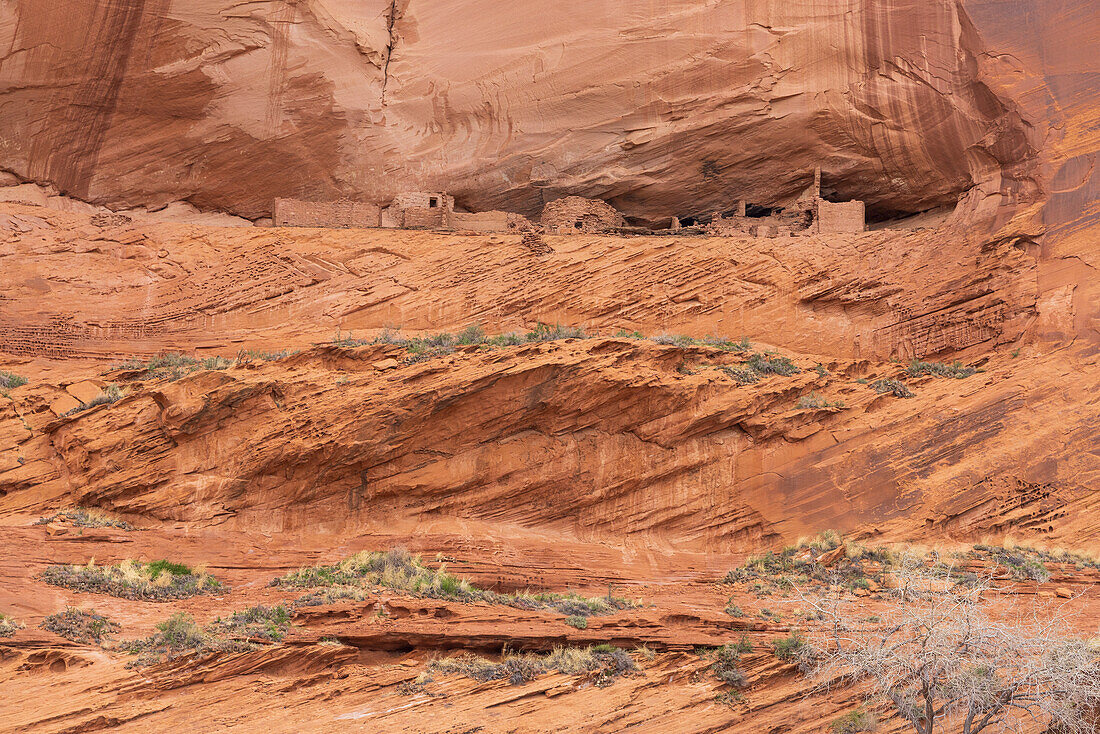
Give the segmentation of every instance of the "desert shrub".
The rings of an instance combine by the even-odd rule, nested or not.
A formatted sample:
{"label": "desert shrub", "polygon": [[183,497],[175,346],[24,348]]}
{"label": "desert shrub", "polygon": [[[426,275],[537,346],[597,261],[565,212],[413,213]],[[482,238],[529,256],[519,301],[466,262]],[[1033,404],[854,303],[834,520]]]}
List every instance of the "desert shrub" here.
{"label": "desert shrub", "polygon": [[551,341],[574,338],[586,338],[586,334],[583,328],[563,326],[559,324],[552,326],[540,323],[531,331],[527,333],[525,338],[527,342],[538,342]]}
{"label": "desert shrub", "polygon": [[742,608],[736,604],[730,603],[725,608],[725,613],[730,616],[737,618],[742,618],[746,616]]}
{"label": "desert shrub", "polygon": [[469,581],[450,574],[443,566],[433,569],[425,566],[419,556],[413,556],[403,548],[383,552],[364,551],[336,564],[302,568],[271,581],[271,585],[299,588],[330,587],[329,593],[307,595],[296,602],[303,605],[317,605],[343,598],[362,599],[362,587],[379,586],[405,591],[421,596],[468,602],[485,601],[526,609],[554,609],[568,616],[584,617],[611,612],[636,606],[634,602],[615,596],[585,598],[579,595],[546,592],[534,593],[501,594],[474,586]]}
{"label": "desert shrub", "polygon": [[830,726],[831,731],[837,734],[856,734],[874,731],[878,726],[878,720],[873,713],[861,710],[856,710],[847,713],[833,721]]}
{"label": "desert shrub", "polygon": [[587,616],[573,615],[565,618],[565,623],[577,629],[583,630],[588,627]]}
{"label": "desert shrub", "polygon": [[373,339],[369,341],[369,344],[387,344],[400,346],[404,346],[408,341],[405,337],[401,336],[400,332],[387,327]]}
{"label": "desert shrub", "polygon": [[433,695],[427,691],[427,684],[434,681],[433,675],[425,671],[421,673],[413,680],[404,681],[398,685],[397,691],[399,695],[407,696],[426,693]]}
{"label": "desert shrub", "polygon": [[4,370],[0,370],[0,390],[7,390],[16,388],[26,384],[28,380],[24,377]]}
{"label": "desert shrub", "polygon": [[879,394],[891,394],[899,398],[910,398],[915,396],[911,391],[902,381],[891,379],[881,379],[871,383],[871,387]]}
{"label": "desert shrub", "polygon": [[109,385],[90,401],[88,401],[68,411],[62,415],[66,416],[79,413],[99,405],[112,404],[125,396],[122,391],[117,385]]}
{"label": "desert shrub", "polygon": [[789,376],[800,372],[801,371],[789,358],[783,357],[771,356],[759,353],[753,353],[748,360],[748,366],[753,370],[761,374],[774,374],[784,376]]}
{"label": "desert shrub", "polygon": [[716,368],[730,377],[739,384],[744,385],[755,383],[759,381],[759,377],[757,372],[749,368],[732,366],[721,366]]}
{"label": "desert shrub", "polygon": [[715,694],[714,699],[716,703],[727,706],[732,708],[744,702],[744,695],[739,691],[731,690],[721,691]]}
{"label": "desert shrub", "polygon": [[200,365],[202,369],[214,371],[218,371],[227,369],[233,365],[233,361],[227,358],[219,356],[213,356],[201,360]]}
{"label": "desert shrub", "polygon": [[683,335],[661,334],[651,338],[655,344],[676,346],[683,348],[693,346],[697,343],[693,338]]}
{"label": "desert shrub", "polygon": [[1012,577],[1021,580],[1032,580],[1042,582],[1049,580],[1051,575],[1044,562],[1048,559],[1040,552],[1017,547],[1009,548],[985,545],[979,545],[974,548],[980,553],[972,553],[970,557],[979,557],[984,556],[1009,572]]}
{"label": "desert shrub", "polygon": [[524,335],[512,332],[487,338],[486,344],[493,347],[498,347],[517,346],[525,343]]}
{"label": "desert shrub", "polygon": [[907,369],[908,376],[915,378],[926,375],[937,377],[961,379],[977,373],[975,368],[963,365],[959,360],[950,364],[935,362],[924,362],[914,359]]}
{"label": "desert shrub", "polygon": [[644,335],[639,331],[628,331],[624,329],[619,329],[614,336],[618,338],[639,339],[645,339]]}
{"label": "desert shrub", "polygon": [[206,628],[206,633],[221,637],[240,637],[246,639],[260,639],[272,642],[277,642],[283,639],[289,627],[292,614],[291,609],[284,604],[273,607],[255,606],[240,612],[235,612],[226,620],[218,619]]}
{"label": "desert shrub", "polygon": [[[404,347],[409,354],[401,361],[407,365],[454,353],[456,346],[480,346],[484,348],[495,348],[575,338],[587,338],[583,328],[558,325],[553,326],[540,323],[532,330],[523,334],[509,333],[488,337],[480,325],[471,325],[456,335],[444,332],[423,337],[404,337],[399,332],[389,329],[385,330],[372,340],[370,344],[389,344]],[[345,344],[336,340],[335,343]]]}
{"label": "desert shrub", "polygon": [[62,510],[50,516],[43,517],[36,521],[34,525],[42,525],[60,521],[67,521],[76,526],[89,528],[116,527],[128,531],[135,529],[130,523],[116,518],[101,510],[94,508],[77,508]]}
{"label": "desert shrub", "polygon": [[[338,328],[330,343],[343,348],[354,348],[376,343],[386,343],[377,338],[373,340],[366,340],[353,337],[351,333],[344,335]],[[381,334],[393,334],[387,330]]]}
{"label": "desert shrub", "polygon": [[133,664],[140,665],[151,664],[165,658],[170,659],[186,652],[209,653],[241,652],[257,648],[254,641],[277,642],[284,637],[290,625],[291,612],[285,605],[273,607],[259,606],[235,613],[225,620],[219,619],[204,628],[198,625],[190,615],[180,612],[156,625],[156,632],[148,638],[129,641],[118,646],[118,649],[140,656]]}
{"label": "desert shrub", "polygon": [[0,637],[9,637],[15,634],[17,630],[21,629],[25,626],[18,622],[9,616],[0,613]]}
{"label": "desert shrub", "polygon": [[482,657],[467,653],[453,657],[434,660],[428,665],[428,672],[455,673],[483,682],[493,680],[507,679],[513,685],[519,685],[533,679],[546,672],[558,672],[568,675],[575,675],[597,672],[596,685],[607,685],[616,677],[638,670],[629,654],[605,644],[583,648],[571,648],[559,647],[546,654],[505,654],[499,662],[493,662]]}
{"label": "desert shrub", "polygon": [[165,561],[159,561],[149,564],[127,560],[117,565],[105,566],[96,566],[93,560],[86,565],[57,565],[48,567],[40,577],[47,583],[79,591],[105,594],[127,599],[150,601],[165,601],[190,597],[222,590],[224,586],[205,571],[193,571],[185,566]]}
{"label": "desert shrub", "polygon": [[189,614],[178,612],[163,622],[157,624],[155,632],[148,638],[129,641],[118,645],[117,649],[141,656],[130,665],[140,666],[155,663],[166,657],[170,659],[188,652],[226,652],[246,650],[252,647],[246,643],[232,642],[219,639],[203,630]]}
{"label": "desert shrub", "polygon": [[869,624],[859,621],[865,611],[855,602],[834,594],[824,594],[812,601],[823,624],[809,628],[810,637],[798,656],[803,667],[824,687],[847,681],[864,683],[869,701],[886,702],[919,734],[929,734],[953,724],[952,731],[974,734],[987,730],[1008,732],[1045,731],[1073,734],[1095,731],[1095,720],[1089,715],[1100,707],[1100,657],[1088,641],[1075,638],[1063,610],[1042,610],[1018,600],[1008,612],[990,597],[991,586],[983,580],[965,586],[943,571],[916,562],[898,570],[898,590],[875,607],[881,622]]}
{"label": "desert shrub", "polygon": [[120,629],[118,624],[92,610],[83,610],[70,607],[61,612],[47,616],[41,625],[42,628],[75,642],[87,644],[99,644],[107,637]]}
{"label": "desert shrub", "polygon": [[486,334],[480,325],[472,325],[457,334],[456,344],[466,346],[469,345],[480,345],[486,341]]}
{"label": "desert shrub", "polygon": [[298,354],[300,350],[287,349],[275,352],[269,352],[261,350],[245,350],[238,354],[238,361],[243,362],[252,360],[271,361],[278,361]]}
{"label": "desert shrub", "polygon": [[177,380],[199,370],[222,370],[227,369],[233,365],[233,361],[224,357],[216,356],[201,359],[180,353],[163,353],[146,360],[134,358],[115,366],[115,369],[142,372],[142,377],[156,379]]}
{"label": "desert shrub", "polygon": [[477,589],[464,579],[460,579],[446,572],[445,568],[433,569],[425,567],[418,556],[413,556],[403,549],[396,549],[385,552],[360,552],[336,564],[302,568],[273,581],[272,585],[302,588],[336,586],[380,586],[402,590],[429,597],[472,601],[482,599],[482,590]]}
{"label": "desert shrub", "polygon": [[[723,580],[727,583],[755,582],[757,595],[766,595],[778,588],[790,588],[795,586],[833,584],[849,589],[869,587],[869,580],[874,580],[881,585],[884,581],[884,575],[896,560],[893,554],[885,548],[871,548],[845,543],[836,531],[826,530],[812,538],[800,540],[797,544],[748,558],[742,566],[729,572]],[[845,545],[844,553],[826,566],[819,561],[822,557],[835,551]]]}
{"label": "desert shrub", "polygon": [[752,347],[748,339],[743,337],[740,341],[734,341],[723,337],[711,336],[703,339],[702,342],[705,346],[716,348],[735,353],[742,353],[751,351]]}
{"label": "desert shrub", "polygon": [[333,586],[320,591],[311,592],[298,598],[294,602],[294,606],[319,606],[349,599],[359,601],[366,599],[366,592],[361,588],[350,586]]}
{"label": "desert shrub", "polygon": [[776,656],[783,661],[793,661],[805,643],[805,640],[797,630],[790,633],[788,637],[778,639],[771,643],[771,647]]}
{"label": "desert shrub", "polygon": [[841,409],[846,406],[842,400],[830,401],[812,392],[807,396],[801,396],[796,404],[799,409],[825,409],[836,408]]}
{"label": "desert shrub", "polygon": [[179,353],[163,353],[143,361],[135,358],[116,366],[116,369],[139,371],[143,373],[145,377],[160,379],[177,380],[199,369],[202,365],[197,358]]}
{"label": "desert shrub", "polygon": [[747,679],[738,667],[741,654],[751,651],[752,645],[744,635],[739,642],[718,647],[699,651],[703,658],[712,659],[711,670],[717,679],[728,685],[737,688],[747,685]]}

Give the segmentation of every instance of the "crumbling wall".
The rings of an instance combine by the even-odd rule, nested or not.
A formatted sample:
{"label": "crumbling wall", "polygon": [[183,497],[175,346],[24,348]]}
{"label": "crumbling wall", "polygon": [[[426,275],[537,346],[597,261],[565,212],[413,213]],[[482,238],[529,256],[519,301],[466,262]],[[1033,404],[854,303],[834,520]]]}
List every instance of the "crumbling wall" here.
{"label": "crumbling wall", "polygon": [[399,210],[411,208],[442,209],[449,211],[453,211],[455,204],[453,197],[441,192],[401,192],[394,197],[391,206]]}
{"label": "crumbling wall", "polygon": [[475,213],[463,212],[454,212],[451,216],[451,228],[462,231],[487,232],[509,232],[509,213],[501,211],[488,211]]}
{"label": "crumbling wall", "polygon": [[856,233],[865,231],[865,206],[863,201],[829,202],[819,198],[816,205],[815,230],[820,233]]}
{"label": "crumbling wall", "polygon": [[407,229],[439,229],[445,226],[445,210],[439,206],[431,208],[419,206],[411,206],[401,209],[400,227]]}
{"label": "crumbling wall", "polygon": [[293,199],[276,198],[274,204],[273,224],[277,227],[307,227],[356,228],[379,227],[381,223],[381,211],[378,206],[370,203],[345,200],[322,202],[311,202]]}
{"label": "crumbling wall", "polygon": [[412,229],[448,229],[453,226],[454,208],[454,198],[442,192],[403,192],[396,195],[391,204],[382,215],[383,226]]}
{"label": "crumbling wall", "polygon": [[574,234],[578,233],[591,234],[604,233],[626,225],[625,219],[613,207],[601,200],[588,199],[576,196],[569,196],[547,203],[541,215],[541,222],[548,232],[559,234]]}

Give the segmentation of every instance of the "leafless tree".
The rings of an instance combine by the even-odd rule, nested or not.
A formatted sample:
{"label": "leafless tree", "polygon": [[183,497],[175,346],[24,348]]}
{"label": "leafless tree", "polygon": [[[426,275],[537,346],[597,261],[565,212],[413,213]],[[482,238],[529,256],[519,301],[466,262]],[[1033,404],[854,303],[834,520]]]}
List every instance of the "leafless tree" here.
{"label": "leafless tree", "polygon": [[1097,712],[1100,708],[1100,657],[1097,650],[1070,633],[1065,605],[1041,608],[1033,602],[993,605],[990,581],[981,579],[962,581],[948,570],[927,569],[923,563],[907,562],[895,575],[899,586],[871,609],[839,590],[812,597],[801,593],[819,622],[810,627],[800,657],[804,669],[825,685],[845,681],[867,681],[871,696],[885,696],[918,734],[927,734],[948,729],[968,734],[986,731],[1016,732],[1025,729],[1072,734],[1097,731]]}

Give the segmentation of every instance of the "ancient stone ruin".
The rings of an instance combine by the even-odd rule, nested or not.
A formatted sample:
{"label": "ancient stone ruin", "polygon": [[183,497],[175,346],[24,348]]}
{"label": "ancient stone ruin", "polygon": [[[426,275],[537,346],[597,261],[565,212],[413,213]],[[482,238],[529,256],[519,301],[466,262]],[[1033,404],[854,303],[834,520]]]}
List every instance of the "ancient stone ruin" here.
{"label": "ancient stone ruin", "polygon": [[441,230],[463,232],[484,233],[525,232],[534,226],[522,215],[501,211],[469,212],[456,207],[454,198],[444,192],[402,192],[397,195],[388,206],[382,207],[377,204],[344,200],[320,202],[281,198],[275,200],[273,224],[278,227],[388,228]]}
{"label": "ancient stone ruin", "polygon": [[[274,226],[335,227],[378,227],[480,233],[526,232],[538,228],[522,215],[501,211],[470,212],[457,208],[454,197],[444,192],[401,192],[384,208],[374,204],[348,201],[310,202],[293,199],[275,199]],[[830,202],[821,195],[821,171],[816,169],[812,184],[792,203],[780,206],[763,206],[738,200],[731,213],[714,212],[704,228],[693,217],[686,218],[687,226],[677,217],[672,217],[669,232],[688,235],[704,233],[715,236],[786,237],[802,234],[858,233],[865,230],[865,210],[863,201]],[[577,196],[568,196],[546,203],[541,215],[541,230],[551,234],[651,233],[645,228],[628,228],[624,217],[605,201]]]}
{"label": "ancient stone ruin", "polygon": [[358,228],[379,227],[381,223],[381,210],[376,204],[343,200],[320,202],[312,202],[294,199],[278,198],[274,201],[273,216],[273,224],[277,227],[307,227]]}
{"label": "ancient stone ruin", "polygon": [[770,207],[749,204],[744,201],[737,201],[732,215],[715,212],[706,228],[707,235],[722,236],[786,237],[808,233],[821,234],[856,233],[865,231],[865,206],[863,201],[830,202],[821,196],[821,171],[818,167],[815,171],[813,184],[804,191],[791,205]]}
{"label": "ancient stone ruin", "polygon": [[404,192],[397,195],[382,214],[382,226],[410,229],[450,229],[452,215],[454,211],[454,198],[443,192],[432,193],[426,192]]}
{"label": "ancient stone ruin", "polygon": [[588,199],[577,196],[568,196],[545,204],[540,222],[548,233],[557,234],[593,234],[606,233],[627,225],[623,216],[607,203],[601,200]]}

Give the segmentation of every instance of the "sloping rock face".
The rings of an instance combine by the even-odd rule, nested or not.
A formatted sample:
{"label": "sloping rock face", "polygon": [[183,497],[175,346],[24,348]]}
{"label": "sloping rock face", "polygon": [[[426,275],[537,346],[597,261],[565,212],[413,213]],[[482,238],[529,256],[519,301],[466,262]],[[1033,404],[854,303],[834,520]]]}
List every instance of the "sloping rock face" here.
{"label": "sloping rock face", "polygon": [[673,0],[655,3],[540,0],[519,6],[479,0],[320,0],[242,5],[219,1],[128,0],[106,3],[12,1],[0,9],[0,90],[5,108],[0,165],[19,179],[53,183],[67,194],[107,204],[152,205],[181,200],[254,218],[269,215],[273,198],[383,198],[402,188],[450,191],[466,206],[537,214],[544,203],[567,193],[606,198],[627,215],[654,221],[729,208],[736,197],[767,204],[795,196],[809,183],[814,165],[824,166],[828,193],[866,200],[873,218],[955,204],[961,193],[976,190],[988,205],[1030,203],[1053,193],[1052,222],[1077,221],[1075,207],[1095,193],[1095,86],[1100,64],[1087,50],[1100,34],[1091,0],[960,0],[804,3]]}

